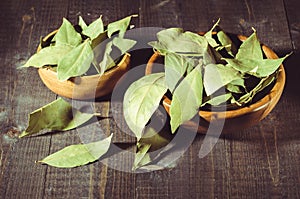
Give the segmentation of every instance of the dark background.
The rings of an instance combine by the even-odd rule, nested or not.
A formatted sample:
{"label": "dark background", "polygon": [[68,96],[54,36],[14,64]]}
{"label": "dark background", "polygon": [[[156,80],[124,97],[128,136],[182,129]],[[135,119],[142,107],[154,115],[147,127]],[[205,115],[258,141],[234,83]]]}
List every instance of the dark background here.
{"label": "dark background", "polygon": [[[87,1],[69,0],[64,1],[44,0],[37,1],[29,0],[5,0],[0,3],[0,158],[0,198],[198,198],[300,198],[300,105],[299,100],[300,60],[299,56],[300,40],[300,16],[298,0],[266,0],[262,1],[250,0],[194,0],[190,1],[172,0],[109,0],[91,0]],[[113,21],[131,14],[139,14],[139,18],[132,20],[136,27],[181,27],[187,30],[200,31],[207,31],[217,19],[221,17],[221,25],[227,32],[249,35],[252,27],[256,28],[260,40],[281,56],[293,51],[292,55],[284,64],[287,75],[287,81],[283,95],[275,109],[258,125],[219,139],[212,151],[204,159],[197,156],[205,136],[199,135],[182,157],[177,167],[154,172],[138,174],[122,172],[110,168],[99,161],[88,165],[72,169],[60,169],[34,163],[36,161],[68,145],[81,143],[76,131],[50,134],[20,140],[16,136],[27,126],[27,114],[58,97],[46,88],[41,81],[35,69],[16,70],[16,69],[34,53],[39,42],[40,37],[59,27],[64,16],[75,24],[80,14],[88,23],[102,15],[105,22]],[[121,133],[113,120],[102,120],[99,125],[107,132]],[[95,106],[104,115],[110,115],[110,104],[108,99],[104,99]],[[129,139],[116,136],[113,140],[125,144]],[[95,127],[89,127],[89,131],[95,131]],[[124,158],[119,161],[130,161]]]}

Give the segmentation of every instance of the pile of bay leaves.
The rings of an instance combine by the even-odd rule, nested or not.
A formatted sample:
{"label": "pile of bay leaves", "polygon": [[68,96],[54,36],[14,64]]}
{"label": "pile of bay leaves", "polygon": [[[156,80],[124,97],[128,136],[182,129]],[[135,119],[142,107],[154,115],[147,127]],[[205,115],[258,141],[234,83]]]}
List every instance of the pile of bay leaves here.
{"label": "pile of bay leaves", "polygon": [[[157,33],[157,40],[149,43],[164,59],[164,71],[144,76],[131,84],[125,94],[123,104],[124,117],[128,126],[137,138],[135,160],[133,164],[133,169],[142,168],[160,168],[152,163],[161,160],[166,151],[159,152],[150,155],[150,152],[160,149],[171,141],[179,126],[196,115],[200,109],[205,109],[210,106],[231,105],[235,107],[241,107],[253,102],[254,98],[276,80],[278,68],[287,56],[277,59],[267,59],[264,55],[255,30],[247,39],[239,44],[235,44],[231,38],[219,28],[217,22],[207,34],[202,35],[177,28],[166,29]],[[67,40],[60,35],[60,31],[71,29],[65,19],[61,28],[53,39],[55,44],[43,49],[28,61],[24,66],[32,66],[41,67],[48,64],[57,66],[57,71],[61,80],[74,76],[74,73],[65,73],[65,63],[80,54],[90,51],[97,39],[103,34],[110,36],[117,30],[123,35],[126,30],[130,19],[126,18],[118,22],[108,26],[106,31],[95,34],[95,26],[101,25],[100,19],[88,26],[81,19],[80,26],[82,30],[79,35],[74,31]],[[22,137],[38,133],[44,130],[50,130],[65,131],[76,128],[88,122],[95,115],[75,110],[65,99],[59,98],[53,102],[31,113],[28,128],[19,136]],[[112,135],[102,140],[86,144],[71,145],[45,158],[39,162],[58,167],[68,168],[83,165],[97,160],[109,151]],[[172,99],[170,107],[170,129],[164,135],[147,126],[154,113],[158,109],[162,99],[166,95]],[[117,39],[108,45],[104,53],[108,55],[113,44],[123,52],[131,48],[134,42],[125,40],[121,45]],[[108,63],[109,55],[98,64],[92,64],[94,59],[90,58],[91,63],[100,74],[110,67]],[[62,59],[56,54],[64,54],[58,50],[57,46],[64,46],[64,51],[75,51],[70,56]],[[45,63],[42,55],[47,48],[51,51],[55,52],[53,57]],[[84,74],[89,69],[75,70],[80,72],[75,76]],[[161,168],[173,166],[165,161]],[[212,32],[218,27],[217,33]],[[80,38],[85,40],[79,42]]]}
{"label": "pile of bay leaves", "polygon": [[[68,20],[64,18],[61,27],[58,29],[53,38],[45,41],[41,40],[42,49],[29,58],[29,60],[21,67],[34,67],[38,68],[45,67],[49,67],[57,72],[57,76],[60,81],[64,81],[72,77],[76,77],[89,74],[88,71],[97,71],[94,73],[102,75],[103,73],[116,65],[116,60],[112,59],[113,49],[117,49],[121,52],[120,56],[129,51],[137,42],[133,40],[124,38],[124,34],[129,27],[131,19],[134,15],[111,23],[106,26],[103,25],[102,16],[88,25],[84,21],[82,17],[79,17],[78,25],[73,26]],[[119,33],[115,37],[111,38],[115,33]],[[101,47],[100,50],[96,48]]]}

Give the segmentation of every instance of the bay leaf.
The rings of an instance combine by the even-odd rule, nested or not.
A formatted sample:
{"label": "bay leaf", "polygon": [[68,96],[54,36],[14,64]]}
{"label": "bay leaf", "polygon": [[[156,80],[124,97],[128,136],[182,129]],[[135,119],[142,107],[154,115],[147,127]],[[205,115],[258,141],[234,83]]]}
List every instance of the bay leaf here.
{"label": "bay leaf", "polygon": [[173,92],[180,79],[182,78],[185,73],[187,69],[191,63],[186,60],[183,56],[175,54],[176,53],[168,53],[164,56],[165,74],[166,83],[170,91]]}
{"label": "bay leaf", "polygon": [[124,97],[123,106],[124,115],[126,122],[130,128],[139,140],[142,136],[143,130],[149,120],[157,108],[163,96],[167,92],[167,87],[165,81],[164,73],[155,73],[143,77],[131,84],[127,90]]}
{"label": "bay leaf", "polygon": [[33,67],[40,68],[44,66],[51,65],[57,65],[64,55],[68,53],[73,49],[71,46],[67,45],[62,45],[58,46],[51,46],[43,48],[38,52],[29,58],[29,60],[22,66],[20,67]]}
{"label": "bay leaf", "polygon": [[87,25],[81,16],[79,16],[78,20],[78,24],[82,29],[83,30],[87,28]]}
{"label": "bay leaf", "polygon": [[136,17],[138,15],[133,15],[129,16],[120,20],[113,22],[108,24],[107,29],[107,34],[109,38],[110,38],[114,33],[119,32],[119,37],[124,37],[124,35],[130,23],[132,17]]}
{"label": "bay leaf", "polygon": [[228,36],[224,31],[219,31],[217,34],[218,39],[223,47],[225,48],[229,55],[231,55],[233,58],[237,52],[237,48],[230,38]]}
{"label": "bay leaf", "polygon": [[174,53],[185,55],[194,56],[198,56],[202,55],[203,51],[198,42],[198,40],[193,40],[190,35],[186,34],[185,35],[183,29],[179,28],[170,28],[161,31],[157,33],[157,35],[158,41],[149,42],[148,44],[154,48],[160,50],[158,51],[162,51]]}
{"label": "bay leaf", "polygon": [[96,39],[100,34],[104,32],[104,28],[102,18],[102,14],[100,17],[87,26],[88,27],[83,28],[82,34],[86,35],[87,36],[92,40]]}
{"label": "bay leaf", "polygon": [[63,18],[63,22],[61,26],[58,30],[58,31],[55,35],[54,39],[55,41],[55,45],[69,45],[75,47],[79,45],[81,43],[82,39],[80,33],[79,33],[75,30],[73,26],[67,19]]}
{"label": "bay leaf", "polygon": [[213,37],[213,33],[212,35],[214,29],[219,25],[220,19],[220,17],[217,21],[209,31],[204,34],[204,36],[207,40],[210,45],[214,48],[218,46],[219,46],[219,45]]}
{"label": "bay leaf", "polygon": [[201,65],[197,65],[193,71],[192,71],[183,79],[175,90],[173,96],[170,108],[170,112],[171,122],[170,120],[172,134],[174,133],[180,125],[194,117],[197,113],[202,102],[202,94],[203,86],[201,70]]}
{"label": "bay leaf", "polygon": [[135,170],[140,167],[145,165],[151,162],[151,158],[147,152],[148,152],[151,146],[151,144],[147,144],[138,142],[137,145],[137,152],[135,153],[135,157],[133,167],[132,169]]}
{"label": "bay leaf", "polygon": [[95,161],[105,154],[106,154],[110,146],[113,133],[110,136],[104,139],[99,141],[86,144],[83,144],[71,145],[67,147],[48,156],[42,160],[38,161],[39,163],[48,164],[48,165],[60,168],[71,168],[84,165]]}
{"label": "bay leaf", "polygon": [[120,56],[124,54],[130,50],[137,42],[133,40],[129,39],[127,39],[119,37],[115,37],[114,39],[113,37],[113,45],[117,47],[121,52],[121,55]]}
{"label": "bay leaf", "polygon": [[225,94],[217,96],[215,96],[210,99],[202,104],[201,106],[206,106],[204,105],[209,104],[213,106],[216,106],[226,102],[227,101],[232,97],[232,94],[230,93],[225,93]]}
{"label": "bay leaf", "polygon": [[232,81],[241,78],[241,74],[239,72],[232,68],[228,66],[224,66],[220,64],[207,64],[204,69],[204,73],[203,82],[205,91],[207,95],[208,96],[212,95],[215,92]]}
{"label": "bay leaf", "polygon": [[99,64],[99,68],[98,71],[100,71],[100,75],[102,75],[105,71],[114,66],[115,66],[115,63],[113,59],[110,55],[111,51],[112,53],[113,41],[108,41],[110,42],[107,42],[103,56],[103,57]]}
{"label": "bay leaf", "polygon": [[290,54],[287,55],[281,58],[277,59],[264,59],[261,61],[259,61],[258,69],[256,71],[253,75],[257,76],[258,77],[265,77],[270,75],[274,73],[279,67],[282,63]]}
{"label": "bay leaf", "polygon": [[239,48],[235,58],[239,60],[247,59],[252,60],[261,60],[263,59],[263,55],[260,43],[257,37],[256,31],[254,29],[254,33],[253,33],[243,42]]}
{"label": "bay leaf", "polygon": [[58,78],[60,81],[64,81],[70,78],[70,77],[74,77],[82,75],[88,71],[93,60],[94,56],[94,54],[90,44],[90,40],[87,40],[75,48],[67,54],[59,61],[57,70]]}
{"label": "bay leaf", "polygon": [[58,99],[36,110],[29,115],[29,121],[26,130],[21,133],[19,137],[22,137],[35,134],[43,130],[54,130],[65,131],[73,129],[85,123],[90,120],[93,116],[93,114],[83,113],[77,110],[72,108],[70,104],[61,98]]}

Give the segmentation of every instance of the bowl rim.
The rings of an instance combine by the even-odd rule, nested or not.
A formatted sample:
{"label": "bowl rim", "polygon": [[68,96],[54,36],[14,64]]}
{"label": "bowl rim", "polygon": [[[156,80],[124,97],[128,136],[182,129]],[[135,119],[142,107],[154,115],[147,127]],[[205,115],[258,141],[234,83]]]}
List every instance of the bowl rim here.
{"label": "bowl rim", "polygon": [[[272,101],[277,95],[281,95],[283,91],[286,79],[286,76],[283,64],[281,64],[278,70],[278,75],[275,83],[273,87],[268,94],[267,94],[262,98],[253,104],[239,108],[231,110],[219,111],[208,111],[200,110],[199,115],[209,121],[215,118],[217,119],[234,118],[248,113],[257,111],[264,108],[269,105]],[[156,50],[150,58],[147,63],[145,71],[145,76],[152,73],[153,64],[157,59],[160,55]],[[278,58],[277,54],[271,49],[262,43],[262,49],[265,54],[267,58],[274,59]],[[170,109],[171,100],[167,96],[163,96],[163,104],[166,109]],[[242,35],[237,35],[240,40],[243,41],[247,39],[247,37]]]}

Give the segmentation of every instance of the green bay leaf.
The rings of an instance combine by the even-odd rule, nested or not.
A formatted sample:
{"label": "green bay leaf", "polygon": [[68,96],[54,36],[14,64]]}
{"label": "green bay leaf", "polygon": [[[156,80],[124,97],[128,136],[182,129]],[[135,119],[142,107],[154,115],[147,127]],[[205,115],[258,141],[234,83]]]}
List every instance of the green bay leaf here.
{"label": "green bay leaf", "polygon": [[22,137],[35,134],[43,130],[52,130],[65,131],[76,128],[81,125],[90,120],[93,116],[93,114],[83,113],[77,110],[72,108],[70,104],[61,98],[58,99],[36,110],[29,115],[29,123],[25,131],[22,132],[19,137]]}
{"label": "green bay leaf", "polygon": [[211,95],[219,89],[226,85],[232,81],[241,78],[241,74],[239,72],[232,68],[228,66],[224,66],[220,64],[210,64],[204,67],[204,76],[203,80],[205,92],[206,92],[207,96]]}
{"label": "green bay leaf", "polygon": [[157,108],[163,96],[167,92],[167,87],[165,81],[164,73],[155,73],[143,77],[130,85],[125,94],[123,104],[124,115],[126,122],[131,130],[133,131],[138,139],[140,139],[142,135],[143,130],[149,120]]}
{"label": "green bay leaf", "polygon": [[133,166],[133,170],[137,170],[136,169],[145,165],[151,162],[151,158],[147,152],[148,152],[151,146],[151,144],[147,144],[139,142],[137,144],[137,152],[136,152]]}
{"label": "green bay leaf", "polygon": [[101,76],[105,71],[114,66],[115,66],[115,63],[113,59],[110,54],[112,52],[113,42],[114,41],[110,41],[106,44],[105,49],[103,56],[103,57],[99,64],[99,68],[98,71],[100,71]]}
{"label": "green bay leaf", "polygon": [[252,74],[258,77],[265,77],[270,75],[274,73],[279,67],[282,63],[290,54],[289,54],[284,57],[277,59],[265,59],[259,62],[258,68],[254,74]]}
{"label": "green bay leaf", "polygon": [[84,28],[83,29],[82,33],[87,36],[92,40],[96,39],[100,34],[104,32],[104,28],[102,18],[102,14],[101,16],[86,27]]}
{"label": "green bay leaf", "polygon": [[170,120],[172,133],[174,133],[180,125],[189,120],[197,113],[200,106],[202,102],[202,93],[203,87],[201,70],[201,66],[199,64],[195,69],[188,74],[180,83],[174,92],[170,109],[170,113],[171,121]]}
{"label": "green bay leaf", "polygon": [[55,41],[55,45],[69,45],[75,47],[79,45],[81,43],[82,39],[80,34],[75,30],[73,26],[67,19],[63,18],[63,22],[61,26],[58,30],[58,31],[55,35],[54,39]]}
{"label": "green bay leaf", "polygon": [[115,37],[113,40],[113,45],[117,47],[121,52],[121,56],[122,55],[129,51],[137,42],[133,40],[129,39],[127,39],[119,37]]}
{"label": "green bay leaf", "polygon": [[209,105],[215,106],[219,105],[229,100],[232,96],[232,94],[231,93],[227,93],[222,95],[212,97],[212,98],[202,104],[201,106],[205,106],[207,104],[211,104]]}
{"label": "green bay leaf", "polygon": [[38,68],[49,65],[57,65],[64,55],[68,53],[73,49],[71,46],[67,45],[62,45],[58,46],[51,46],[43,48],[38,52],[32,56],[30,58],[24,65],[20,67],[30,67],[30,66]]}
{"label": "green bay leaf", "polygon": [[256,31],[254,31],[254,33],[245,40],[241,45],[236,55],[236,59],[240,60],[242,59],[261,60],[263,59],[263,55],[260,43],[257,37]]}
{"label": "green bay leaf", "polygon": [[187,69],[191,63],[186,59],[183,56],[175,54],[176,53],[168,53],[164,56],[165,72],[166,83],[170,91],[173,92],[180,79],[182,78],[185,73]]}
{"label": "green bay leaf", "polygon": [[232,41],[224,31],[219,31],[217,34],[218,39],[220,42],[222,46],[223,47],[225,48],[229,55],[233,56],[234,57],[237,52],[237,47],[235,45]]}
{"label": "green bay leaf", "polygon": [[109,38],[116,32],[119,32],[119,36],[122,37],[124,37],[124,35],[130,23],[132,17],[136,17],[138,15],[133,15],[129,16],[120,20],[113,22],[108,24],[107,29],[107,34]]}
{"label": "green bay leaf", "polygon": [[78,20],[78,24],[82,29],[83,30],[87,28],[87,25],[81,16],[79,16]]}
{"label": "green bay leaf", "polygon": [[190,33],[187,33],[189,34],[184,33],[183,29],[179,28],[170,28],[161,31],[157,33],[157,37],[158,41],[149,42],[148,44],[161,52],[168,52],[180,54],[185,55],[198,56],[202,55],[203,51],[199,43],[201,41],[199,40],[195,40],[193,35],[192,37]]}
{"label": "green bay leaf", "polygon": [[57,70],[58,76],[59,81],[64,81],[70,78],[70,77],[74,77],[82,75],[87,72],[94,58],[94,54],[90,44],[89,40],[86,40],[86,41],[75,48],[67,54],[59,61]]}
{"label": "green bay leaf", "polygon": [[107,153],[108,150],[110,146],[112,137],[112,133],[110,136],[104,139],[99,141],[86,144],[82,144],[72,145],[69,146],[48,156],[42,160],[38,161],[39,163],[48,164],[48,165],[60,168],[71,168],[84,165],[97,160],[102,156]]}

